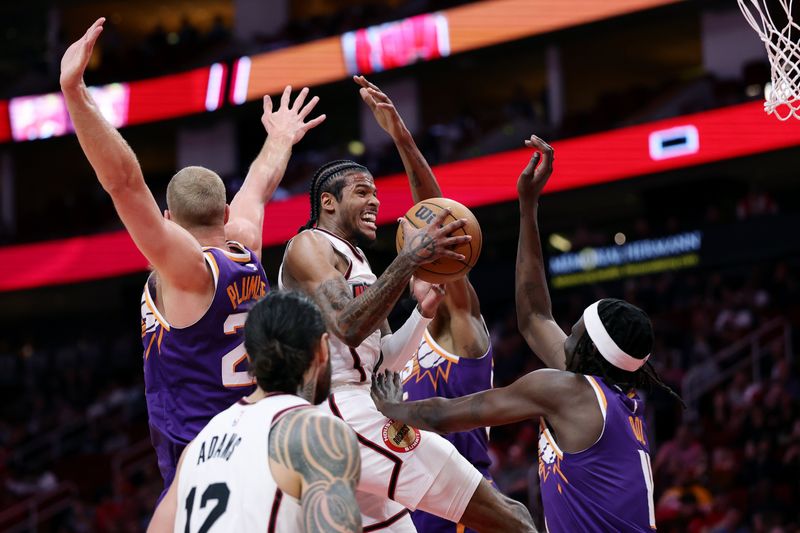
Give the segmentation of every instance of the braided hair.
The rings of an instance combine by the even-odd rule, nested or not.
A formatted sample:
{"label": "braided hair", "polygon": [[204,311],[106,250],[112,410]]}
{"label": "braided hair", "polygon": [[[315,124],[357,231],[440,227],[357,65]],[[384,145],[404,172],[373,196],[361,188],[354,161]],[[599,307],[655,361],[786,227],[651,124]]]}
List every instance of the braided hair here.
{"label": "braided hair", "polygon": [[346,182],[342,179],[348,174],[354,171],[369,173],[369,170],[364,166],[349,160],[336,160],[325,164],[316,171],[312,178],[309,192],[310,196],[311,209],[310,218],[306,224],[298,229],[298,233],[311,228],[315,227],[319,220],[321,209],[321,197],[322,193],[327,192],[333,195],[339,202],[341,199],[341,194]]}
{"label": "braided hair", "polygon": [[[644,311],[626,301],[615,299],[602,299],[598,306],[598,314],[603,325],[611,338],[624,352],[637,359],[643,359],[651,352],[654,340],[652,325],[648,316]],[[661,380],[653,366],[648,361],[637,371],[631,372],[623,370],[609,363],[598,351],[588,333],[584,333],[575,346],[576,362],[573,371],[581,374],[601,376],[605,381],[626,391],[636,388],[650,390],[655,386],[660,387],[686,407],[680,396]]]}
{"label": "braided hair", "polygon": [[303,376],[310,367],[313,359],[315,350],[326,328],[321,312],[316,304],[308,297],[296,291],[271,291],[250,310],[244,329],[245,345],[250,361],[250,372],[256,379],[259,386],[263,391],[296,394],[303,383]]}

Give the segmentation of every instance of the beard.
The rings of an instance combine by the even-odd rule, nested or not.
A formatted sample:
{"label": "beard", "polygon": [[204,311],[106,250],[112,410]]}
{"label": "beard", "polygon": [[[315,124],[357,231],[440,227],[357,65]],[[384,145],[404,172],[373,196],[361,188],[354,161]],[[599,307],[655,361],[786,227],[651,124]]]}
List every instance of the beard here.
{"label": "beard", "polygon": [[318,405],[327,399],[330,393],[332,369],[330,360],[329,358],[325,366],[325,367],[319,370],[317,377],[313,385],[314,388],[313,393],[309,399],[312,404]]}
{"label": "beard", "polygon": [[353,232],[353,238],[355,242],[356,246],[362,249],[368,249],[372,248],[377,240],[377,237],[375,238],[370,237],[358,230]]}

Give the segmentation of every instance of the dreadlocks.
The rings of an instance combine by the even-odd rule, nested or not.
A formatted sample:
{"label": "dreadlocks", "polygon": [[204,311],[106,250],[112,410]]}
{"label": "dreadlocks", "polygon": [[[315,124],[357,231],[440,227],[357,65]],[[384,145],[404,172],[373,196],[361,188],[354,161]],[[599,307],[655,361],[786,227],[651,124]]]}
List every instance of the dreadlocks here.
{"label": "dreadlocks", "polygon": [[337,160],[325,164],[316,171],[312,178],[309,192],[311,207],[310,218],[307,223],[298,230],[298,233],[314,227],[317,223],[319,219],[321,208],[321,197],[322,193],[327,192],[333,195],[337,200],[341,201],[341,194],[345,184],[345,180],[339,179],[354,171],[369,173],[368,169],[362,165],[349,160]]}
{"label": "dreadlocks", "polygon": [[[654,337],[651,323],[645,312],[637,307],[619,299],[605,299],[600,301],[598,311],[602,323],[609,335],[619,347],[632,357],[643,360],[651,351]],[[608,362],[598,351],[587,331],[579,340],[574,351],[578,355],[574,371],[583,374],[601,376],[609,383],[617,386],[624,391],[639,388],[649,390],[656,386],[663,389],[685,406],[680,396],[661,380],[656,371],[648,361],[638,371],[631,372],[620,369]]]}

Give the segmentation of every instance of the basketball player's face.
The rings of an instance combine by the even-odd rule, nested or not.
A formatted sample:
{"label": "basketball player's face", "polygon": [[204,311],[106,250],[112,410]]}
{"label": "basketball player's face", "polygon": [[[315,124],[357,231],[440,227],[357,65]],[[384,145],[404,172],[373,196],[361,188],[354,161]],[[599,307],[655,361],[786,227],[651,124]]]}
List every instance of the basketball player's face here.
{"label": "basketball player's face", "polygon": [[345,229],[356,242],[367,244],[373,242],[376,238],[377,225],[376,220],[380,203],[377,197],[377,190],[371,175],[361,172],[348,176],[348,182],[342,192],[342,199],[339,204],[340,220]]}
{"label": "basketball player's face", "polygon": [[564,340],[565,363],[567,371],[575,368],[578,362],[576,355],[576,348],[579,341],[586,331],[582,316],[573,326],[570,335]]}

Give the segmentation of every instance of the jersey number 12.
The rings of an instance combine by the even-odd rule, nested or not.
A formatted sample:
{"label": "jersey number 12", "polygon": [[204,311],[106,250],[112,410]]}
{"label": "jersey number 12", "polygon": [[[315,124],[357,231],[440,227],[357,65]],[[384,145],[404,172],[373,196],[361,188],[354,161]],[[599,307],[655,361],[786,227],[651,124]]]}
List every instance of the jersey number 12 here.
{"label": "jersey number 12", "polygon": [[[197,533],[205,533],[209,531],[212,526],[224,513],[227,508],[230,492],[226,483],[213,483],[208,486],[201,496],[200,505],[201,509],[205,508],[209,500],[216,500],[216,503],[209,513]],[[187,513],[184,533],[191,533],[191,519],[197,487],[192,487],[185,501],[185,508]]]}

